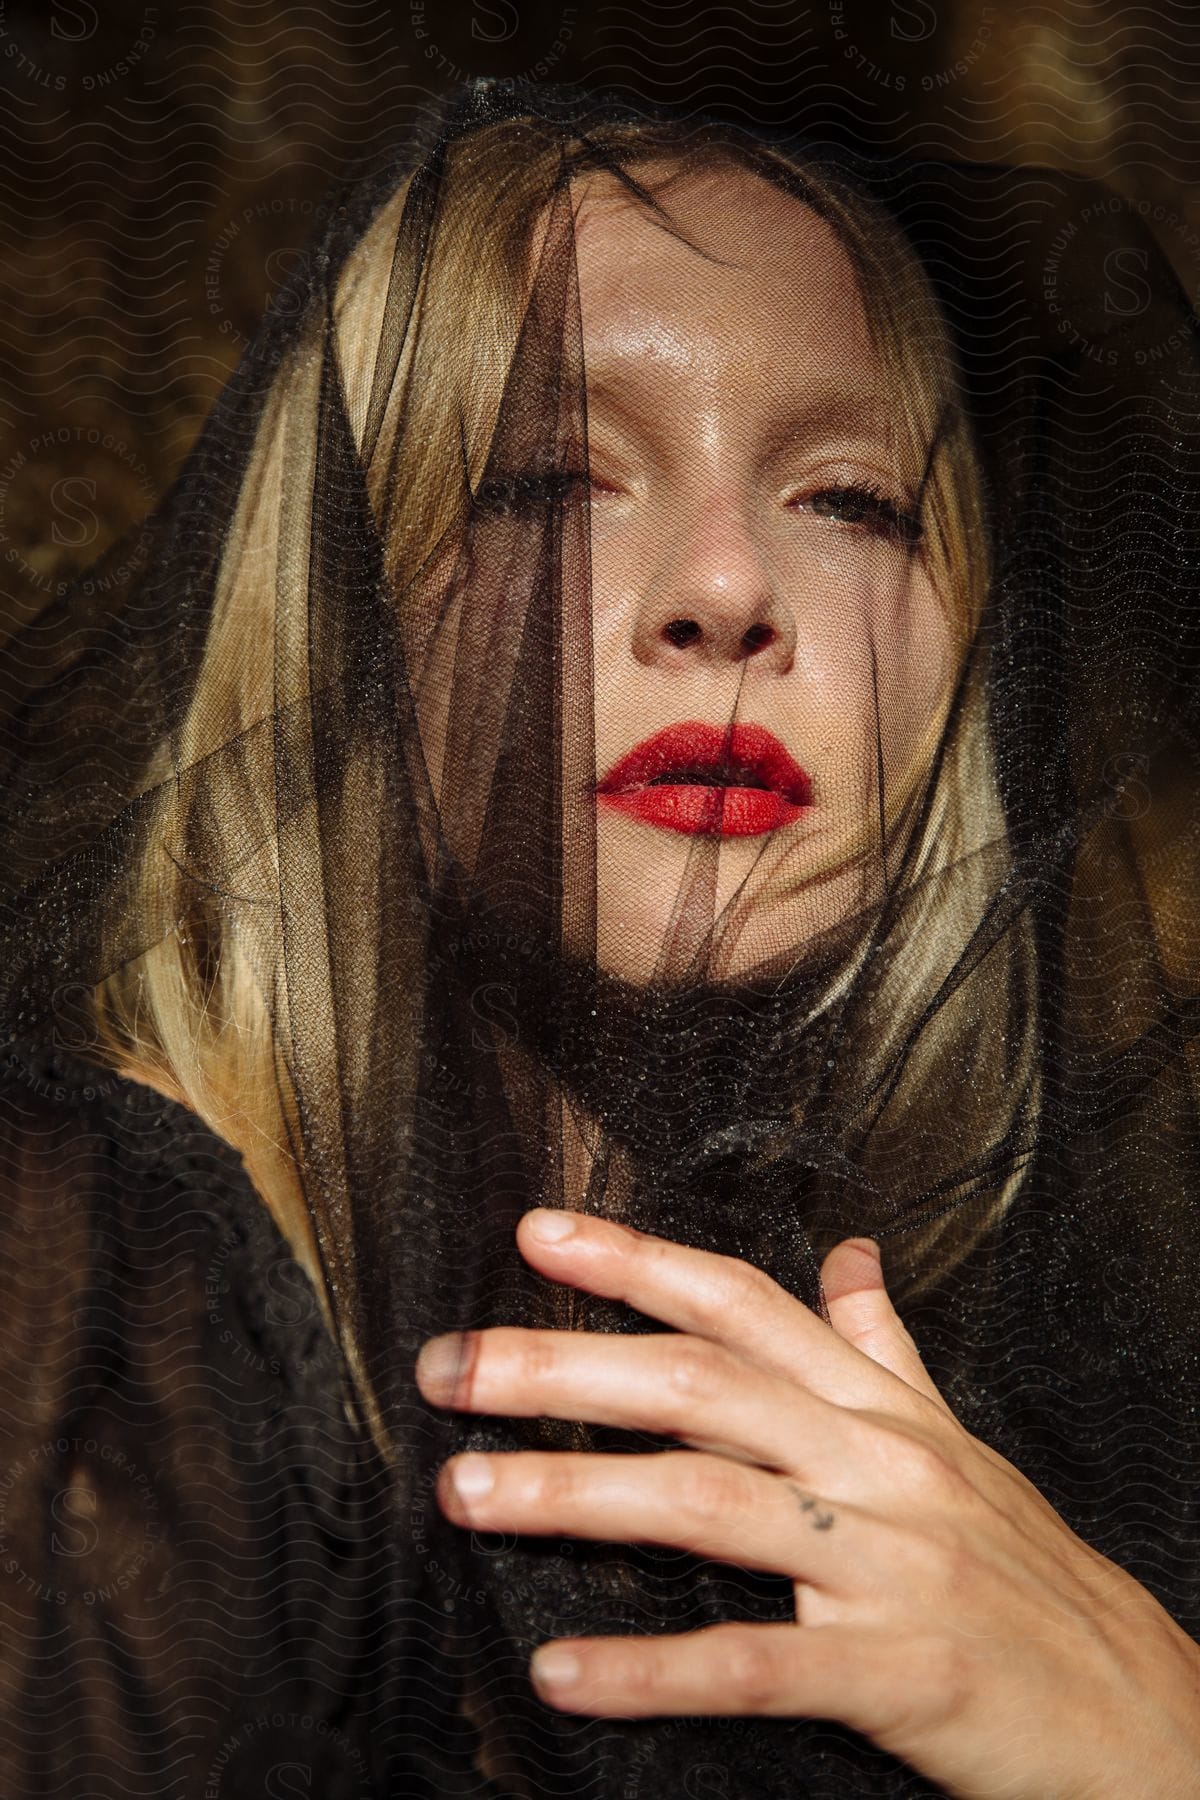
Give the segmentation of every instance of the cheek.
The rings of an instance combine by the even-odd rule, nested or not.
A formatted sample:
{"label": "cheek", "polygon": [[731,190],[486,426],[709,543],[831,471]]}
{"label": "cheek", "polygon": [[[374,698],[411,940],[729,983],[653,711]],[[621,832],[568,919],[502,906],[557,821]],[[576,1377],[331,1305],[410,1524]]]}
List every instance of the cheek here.
{"label": "cheek", "polygon": [[882,612],[876,634],[880,712],[885,749],[885,764],[895,772],[908,767],[923,751],[932,751],[931,736],[941,723],[949,700],[955,665],[953,628],[948,607],[938,596],[927,574],[917,565],[910,580]]}
{"label": "cheek", "polygon": [[593,514],[590,534],[587,578],[590,589],[594,642],[597,652],[606,647],[612,652],[623,631],[628,636],[631,609],[636,603],[645,583],[651,539],[648,534],[631,529],[628,524],[616,525],[611,521],[597,520]]}
{"label": "cheek", "polygon": [[662,723],[669,714],[647,721],[644,712],[648,679],[662,710],[663,698],[656,672],[640,667],[631,656],[631,642],[641,590],[645,577],[645,561],[641,559],[642,579],[638,578],[639,560],[621,534],[593,532],[589,573],[592,628],[592,648],[597,764],[602,768],[619,747],[626,747],[654,723]]}
{"label": "cheek", "polygon": [[867,746],[873,758],[881,742],[886,769],[904,763],[925,740],[945,700],[953,665],[952,633],[946,612],[922,566],[876,546],[850,545],[820,557],[794,558],[782,584],[795,612],[796,644],[793,688],[824,751],[835,753]]}

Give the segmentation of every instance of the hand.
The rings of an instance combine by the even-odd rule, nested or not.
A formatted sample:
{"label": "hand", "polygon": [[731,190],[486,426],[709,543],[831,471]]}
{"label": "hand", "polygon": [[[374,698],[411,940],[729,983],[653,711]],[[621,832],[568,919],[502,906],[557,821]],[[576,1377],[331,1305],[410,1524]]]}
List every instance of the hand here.
{"label": "hand", "polygon": [[623,1301],[676,1331],[640,1337],[498,1328],[428,1343],[416,1365],[422,1393],[433,1404],[503,1416],[549,1416],[670,1434],[693,1448],[632,1456],[527,1452],[453,1457],[439,1474],[439,1502],[449,1518],[469,1528],[661,1544],[795,1580],[797,1624],[722,1624],[675,1637],[566,1639],[539,1649],[532,1668],[541,1698],[558,1708],[598,1716],[761,1714],[839,1719],[958,1796],[1013,1800],[1169,1800],[1200,1794],[1200,1650],[1142,1586],[1074,1535],[1034,1486],[955,1420],[888,1299],[876,1248],[865,1238],[836,1245],[821,1271],[834,1328],[752,1266],[577,1214],[534,1211],[518,1227],[520,1251],[544,1276]]}

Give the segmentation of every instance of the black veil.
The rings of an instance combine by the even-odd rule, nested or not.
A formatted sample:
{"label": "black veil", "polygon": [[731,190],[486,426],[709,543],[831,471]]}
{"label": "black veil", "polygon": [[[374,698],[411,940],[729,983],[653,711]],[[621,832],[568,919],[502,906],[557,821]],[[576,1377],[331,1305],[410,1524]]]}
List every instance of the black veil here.
{"label": "black veil", "polygon": [[[1187,1629],[1200,1630],[1195,1507],[1183,1479],[1195,1442],[1196,887],[1200,528],[1196,322],[1189,301],[1134,211],[1093,186],[1045,171],[871,159],[824,142],[769,146],[745,130],[647,116],[618,97],[474,83],[423,124],[398,160],[352,187],[230,382],[175,487],[139,533],[6,644],[2,752],[6,1031],[159,1080],[234,1142],[313,1281],[353,1377],[352,1404],[385,1460],[405,1554],[388,1558],[388,1604],[403,1651],[381,1671],[380,1724],[401,1793],[480,1792],[468,1764],[476,1728],[504,1793],[668,1793],[680,1767],[719,1767],[753,1793],[929,1791],[840,1728],[821,1721],[586,1721],[555,1715],[530,1696],[528,1652],[549,1635],[685,1630],[725,1617],[792,1617],[792,1584],[645,1548],[472,1537],[440,1518],[431,1483],[445,1457],[469,1445],[645,1448],[651,1440],[573,1426],[434,1415],[415,1391],[412,1360],[431,1334],[509,1322],[645,1331],[655,1322],[540,1281],[515,1252],[514,1225],[532,1204],[576,1206],[753,1261],[818,1311],[820,1258],[843,1236],[879,1240],[890,1290],[963,1423],[1023,1468],[1075,1528],[1150,1586]],[[576,479],[588,424],[571,180],[605,170],[650,208],[636,129],[660,129],[686,158],[715,142],[840,225],[848,193],[880,223],[863,287],[895,277],[894,311],[920,313],[919,266],[948,328],[948,369],[913,429],[925,547],[888,540],[879,563],[900,610],[915,561],[962,540],[982,591],[962,615],[951,677],[916,770],[892,777],[903,711],[869,618],[844,620],[845,643],[873,674],[872,736],[838,796],[858,830],[844,870],[814,881],[803,840],[778,832],[728,880],[729,837],[692,835],[636,980],[614,965],[600,858],[589,512]],[[978,515],[943,516],[954,469],[978,457]],[[752,708],[736,682],[719,725],[733,729]]]}

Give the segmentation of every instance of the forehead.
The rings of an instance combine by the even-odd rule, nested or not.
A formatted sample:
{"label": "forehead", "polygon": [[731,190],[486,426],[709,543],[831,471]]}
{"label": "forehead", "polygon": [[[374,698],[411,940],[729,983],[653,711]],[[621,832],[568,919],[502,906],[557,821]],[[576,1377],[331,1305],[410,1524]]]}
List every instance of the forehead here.
{"label": "forehead", "polygon": [[588,371],[617,373],[639,361],[663,371],[773,374],[778,383],[790,368],[831,384],[852,380],[854,387],[875,387],[878,370],[859,285],[850,257],[832,226],[803,202],[749,171],[732,168],[687,173],[663,189],[653,173],[636,172],[666,206],[671,221],[663,221],[606,174],[576,182],[576,254]]}

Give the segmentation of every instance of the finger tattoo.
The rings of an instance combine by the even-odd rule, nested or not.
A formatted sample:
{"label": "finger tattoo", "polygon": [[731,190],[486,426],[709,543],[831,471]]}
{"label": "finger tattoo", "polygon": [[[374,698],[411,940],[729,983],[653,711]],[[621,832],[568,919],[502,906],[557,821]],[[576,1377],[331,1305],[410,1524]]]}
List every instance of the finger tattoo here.
{"label": "finger tattoo", "polygon": [[816,1497],[804,1494],[792,1481],[787,1484],[796,1499],[802,1512],[808,1515],[813,1529],[822,1531],[830,1529],[834,1523],[835,1515],[831,1510],[822,1510]]}

